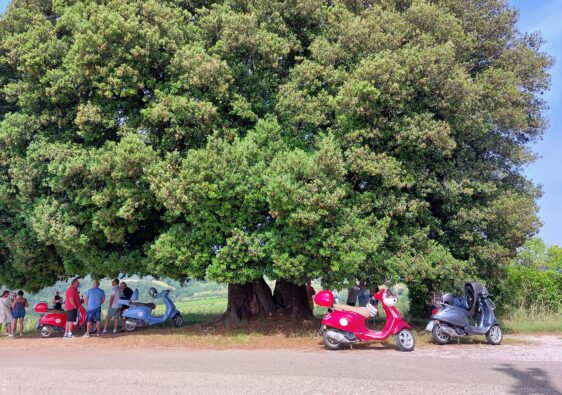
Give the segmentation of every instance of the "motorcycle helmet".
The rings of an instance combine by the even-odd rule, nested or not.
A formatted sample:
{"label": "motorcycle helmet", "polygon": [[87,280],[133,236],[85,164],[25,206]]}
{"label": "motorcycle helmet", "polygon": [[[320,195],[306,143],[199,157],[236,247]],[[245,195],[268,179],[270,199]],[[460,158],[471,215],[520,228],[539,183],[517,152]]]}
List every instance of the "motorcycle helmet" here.
{"label": "motorcycle helmet", "polygon": [[453,294],[449,293],[445,293],[447,294],[444,294],[442,298],[443,298],[443,302],[444,304],[453,305],[453,298],[454,300]]}
{"label": "motorcycle helmet", "polygon": [[334,303],[334,297],[332,292],[328,290],[323,290],[318,292],[314,298],[314,301],[317,305],[325,307],[332,307]]}
{"label": "motorcycle helmet", "polygon": [[390,307],[395,306],[397,302],[397,297],[393,295],[391,291],[390,290],[386,290],[383,295],[383,303],[386,305]]}
{"label": "motorcycle helmet", "polygon": [[148,291],[149,295],[153,298],[157,297],[158,293],[156,289],[153,287],[151,287]]}

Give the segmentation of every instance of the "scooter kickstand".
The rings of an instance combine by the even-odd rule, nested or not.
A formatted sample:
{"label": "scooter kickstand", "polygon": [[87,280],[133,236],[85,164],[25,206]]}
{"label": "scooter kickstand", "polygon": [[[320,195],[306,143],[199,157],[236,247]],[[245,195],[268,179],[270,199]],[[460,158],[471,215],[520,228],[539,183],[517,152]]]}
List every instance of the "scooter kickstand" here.
{"label": "scooter kickstand", "polygon": [[352,343],[348,343],[350,347],[350,350],[353,351],[353,348]]}

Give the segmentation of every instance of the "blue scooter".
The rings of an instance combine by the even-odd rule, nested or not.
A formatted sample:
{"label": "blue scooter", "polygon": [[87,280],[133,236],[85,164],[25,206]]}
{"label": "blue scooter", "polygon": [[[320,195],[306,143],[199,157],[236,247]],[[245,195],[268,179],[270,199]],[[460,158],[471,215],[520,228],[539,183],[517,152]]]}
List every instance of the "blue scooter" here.
{"label": "blue scooter", "polygon": [[432,336],[435,343],[442,345],[447,343],[453,338],[458,338],[463,336],[480,335],[485,335],[489,344],[498,345],[502,342],[503,333],[495,316],[494,311],[495,306],[491,300],[489,292],[485,286],[476,282],[465,283],[464,290],[464,296],[460,297],[455,297],[451,294],[444,294],[442,303],[437,303],[439,306],[432,311],[432,316],[430,321],[427,325],[426,330],[432,332]]}
{"label": "blue scooter", "polygon": [[123,320],[123,329],[128,332],[132,332],[136,329],[164,323],[171,317],[174,327],[181,327],[183,324],[183,319],[180,313],[176,308],[169,296],[169,290],[165,290],[160,293],[154,288],[150,288],[148,292],[152,298],[161,298],[166,306],[166,310],[164,315],[160,317],[156,317],[151,314],[156,307],[155,303],[147,303],[135,302],[138,298],[138,290],[134,290],[131,300],[119,300],[118,303],[129,306],[122,314]]}

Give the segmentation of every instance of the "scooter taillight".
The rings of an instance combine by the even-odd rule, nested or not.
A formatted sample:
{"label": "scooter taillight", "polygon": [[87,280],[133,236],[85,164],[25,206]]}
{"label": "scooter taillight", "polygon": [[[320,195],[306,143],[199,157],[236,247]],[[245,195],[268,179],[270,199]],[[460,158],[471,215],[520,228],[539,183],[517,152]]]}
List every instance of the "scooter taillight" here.
{"label": "scooter taillight", "polygon": [[437,314],[439,312],[439,308],[434,308],[431,313],[432,313],[432,316]]}

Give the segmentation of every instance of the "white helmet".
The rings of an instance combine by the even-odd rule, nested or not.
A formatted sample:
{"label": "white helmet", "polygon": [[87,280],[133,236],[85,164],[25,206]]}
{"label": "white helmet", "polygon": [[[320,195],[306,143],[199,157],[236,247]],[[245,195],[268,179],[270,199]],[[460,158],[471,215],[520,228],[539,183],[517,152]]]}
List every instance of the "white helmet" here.
{"label": "white helmet", "polygon": [[396,296],[393,295],[391,291],[387,289],[384,293],[383,296],[383,303],[388,306],[391,307],[396,305],[397,301],[398,300]]}

